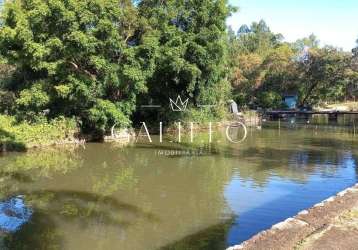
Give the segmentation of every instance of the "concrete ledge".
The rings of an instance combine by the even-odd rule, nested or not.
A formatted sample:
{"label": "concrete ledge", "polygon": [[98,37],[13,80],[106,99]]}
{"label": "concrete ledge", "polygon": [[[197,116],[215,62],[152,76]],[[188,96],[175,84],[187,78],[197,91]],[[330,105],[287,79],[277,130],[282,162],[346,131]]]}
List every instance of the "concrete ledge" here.
{"label": "concrete ledge", "polygon": [[269,229],[261,232],[239,245],[230,247],[226,250],[236,250],[240,249],[249,250],[267,250],[294,249],[301,245],[304,240],[311,235],[324,229],[330,225],[336,218],[345,212],[350,210],[358,206],[358,183],[356,185],[339,193],[335,196],[329,198],[315,205],[311,208],[300,212],[292,218],[289,218],[284,221],[274,225]]}

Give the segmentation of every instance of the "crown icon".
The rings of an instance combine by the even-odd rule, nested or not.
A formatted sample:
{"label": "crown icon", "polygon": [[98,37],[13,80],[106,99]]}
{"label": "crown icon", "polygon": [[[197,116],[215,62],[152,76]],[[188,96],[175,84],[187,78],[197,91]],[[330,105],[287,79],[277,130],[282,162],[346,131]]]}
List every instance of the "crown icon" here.
{"label": "crown icon", "polygon": [[175,102],[170,98],[169,97],[170,101],[170,104],[172,111],[178,112],[182,112],[186,110],[189,98],[188,98],[183,102],[179,94]]}

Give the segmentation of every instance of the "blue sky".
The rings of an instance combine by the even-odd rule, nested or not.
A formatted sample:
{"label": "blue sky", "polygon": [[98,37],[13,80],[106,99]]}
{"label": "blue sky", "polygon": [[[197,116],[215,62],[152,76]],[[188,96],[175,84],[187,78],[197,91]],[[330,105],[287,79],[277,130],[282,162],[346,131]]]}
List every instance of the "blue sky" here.
{"label": "blue sky", "polygon": [[264,19],[274,33],[280,33],[284,36],[286,41],[294,41],[313,33],[318,37],[322,45],[328,44],[342,48],[347,51],[353,48],[358,37],[358,0],[229,0],[231,5],[239,7],[239,11],[226,21],[235,31],[243,24],[249,24],[254,21]]}

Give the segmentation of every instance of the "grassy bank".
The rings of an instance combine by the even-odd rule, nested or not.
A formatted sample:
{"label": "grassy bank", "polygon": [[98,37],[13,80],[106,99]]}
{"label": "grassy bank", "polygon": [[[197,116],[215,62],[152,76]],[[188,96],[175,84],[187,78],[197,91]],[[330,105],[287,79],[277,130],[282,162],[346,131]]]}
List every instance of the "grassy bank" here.
{"label": "grassy bank", "polygon": [[50,145],[70,143],[75,141],[75,135],[78,131],[76,123],[73,119],[67,119],[62,117],[49,121],[45,119],[35,123],[19,122],[18,123],[14,117],[6,115],[0,115],[0,151],[25,151],[30,148],[47,146]]}

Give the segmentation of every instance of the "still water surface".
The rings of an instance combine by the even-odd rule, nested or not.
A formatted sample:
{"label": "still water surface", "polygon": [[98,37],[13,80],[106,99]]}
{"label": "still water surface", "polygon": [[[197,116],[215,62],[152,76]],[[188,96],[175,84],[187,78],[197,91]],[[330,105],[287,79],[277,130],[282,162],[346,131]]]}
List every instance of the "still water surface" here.
{"label": "still water surface", "polygon": [[5,231],[9,218],[21,219],[23,212],[15,212],[11,204],[25,204],[26,217],[21,226],[16,226],[1,244],[3,249],[74,249],[78,250],[103,249],[143,250],[166,249],[186,250],[219,249],[244,241],[256,233],[324,199],[357,182],[358,137],[348,133],[307,129],[265,129],[249,131],[248,139],[242,144],[230,144],[218,133],[212,146],[196,143],[196,147],[183,143],[158,143],[155,137],[152,144],[142,143],[123,148],[110,144],[88,144],[83,148],[37,151],[10,154],[0,157],[0,205],[9,209],[0,211],[0,230]]}

